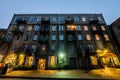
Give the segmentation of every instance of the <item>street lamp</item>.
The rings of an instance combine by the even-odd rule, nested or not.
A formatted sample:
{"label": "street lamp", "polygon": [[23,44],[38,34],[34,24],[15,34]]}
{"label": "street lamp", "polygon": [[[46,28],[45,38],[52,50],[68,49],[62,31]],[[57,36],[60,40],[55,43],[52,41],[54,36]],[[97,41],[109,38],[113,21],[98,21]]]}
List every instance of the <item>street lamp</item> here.
{"label": "street lamp", "polygon": [[63,53],[60,53],[59,57],[60,56],[62,59],[64,57]]}

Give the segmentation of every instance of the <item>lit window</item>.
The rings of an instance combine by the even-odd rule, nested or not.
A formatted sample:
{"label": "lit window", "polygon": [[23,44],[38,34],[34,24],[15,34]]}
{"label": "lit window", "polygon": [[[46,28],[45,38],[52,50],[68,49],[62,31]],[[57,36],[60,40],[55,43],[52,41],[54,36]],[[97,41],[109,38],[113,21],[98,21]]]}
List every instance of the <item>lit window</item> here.
{"label": "lit window", "polygon": [[59,35],[59,40],[64,40],[64,36],[63,35]]}
{"label": "lit window", "polygon": [[59,31],[63,31],[64,29],[62,25],[59,26]]}
{"label": "lit window", "polygon": [[95,36],[96,40],[100,40],[99,35],[97,33]]}
{"label": "lit window", "polygon": [[52,44],[51,46],[51,50],[55,50],[56,48],[55,44]]}
{"label": "lit window", "polygon": [[39,26],[35,25],[34,27],[34,31],[39,31]]}
{"label": "lit window", "polygon": [[101,26],[101,28],[104,32],[105,30],[105,26]]}
{"label": "lit window", "polygon": [[67,28],[67,30],[75,30],[76,28],[76,26],[72,25],[68,25]]}
{"label": "lit window", "polygon": [[52,26],[52,31],[56,31],[56,26]]}
{"label": "lit window", "polygon": [[84,17],[82,17],[82,21],[85,22],[86,20],[86,18]]}
{"label": "lit window", "polygon": [[28,26],[27,29],[27,31],[32,31],[32,26]]}
{"label": "lit window", "polygon": [[97,44],[99,49],[103,49],[103,45],[101,41],[97,41]]}
{"label": "lit window", "polygon": [[80,21],[79,17],[75,17],[75,21]]}
{"label": "lit window", "polygon": [[107,34],[104,34],[104,37],[106,41],[109,41],[109,38]]}
{"label": "lit window", "polygon": [[77,32],[78,31],[82,30],[81,29],[81,28],[78,24],[76,27]]}
{"label": "lit window", "polygon": [[88,26],[84,26],[84,30],[87,31],[88,31]]}
{"label": "lit window", "polygon": [[60,50],[64,50],[64,44],[60,44]]}
{"label": "lit window", "polygon": [[46,46],[44,44],[42,47],[43,52],[45,49],[46,51]]}
{"label": "lit window", "polygon": [[97,30],[96,27],[97,26],[92,26],[92,28],[95,32]]}
{"label": "lit window", "polygon": [[53,16],[52,21],[56,21],[57,20],[55,16],[54,18]]}
{"label": "lit window", "polygon": [[86,35],[86,40],[91,40],[91,38],[89,34]]}
{"label": "lit window", "polygon": [[39,35],[34,35],[33,40],[37,40],[38,36]]}
{"label": "lit window", "polygon": [[82,36],[79,34],[78,36],[78,40],[82,40]]}
{"label": "lit window", "polygon": [[52,40],[56,40],[56,35],[52,35]]}
{"label": "lit window", "polygon": [[56,62],[55,56],[50,56],[50,64],[51,66],[55,66],[55,62]]}

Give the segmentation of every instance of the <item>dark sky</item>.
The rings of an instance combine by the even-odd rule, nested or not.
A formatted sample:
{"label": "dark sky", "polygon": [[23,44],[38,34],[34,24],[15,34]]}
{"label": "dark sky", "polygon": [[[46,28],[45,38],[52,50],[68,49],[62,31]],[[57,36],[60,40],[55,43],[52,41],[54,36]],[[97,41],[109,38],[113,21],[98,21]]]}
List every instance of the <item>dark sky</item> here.
{"label": "dark sky", "polygon": [[25,14],[29,13],[27,14],[38,13],[99,13],[97,14],[102,13],[104,17],[107,24],[110,24],[115,20],[120,17],[120,0],[0,0],[0,28],[7,28],[14,14]]}

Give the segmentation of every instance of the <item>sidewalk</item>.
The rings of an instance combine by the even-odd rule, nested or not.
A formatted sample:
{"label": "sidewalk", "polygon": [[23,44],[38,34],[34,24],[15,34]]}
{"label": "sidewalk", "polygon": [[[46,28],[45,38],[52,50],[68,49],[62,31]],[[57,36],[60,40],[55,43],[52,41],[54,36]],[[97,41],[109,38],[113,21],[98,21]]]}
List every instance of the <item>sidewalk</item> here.
{"label": "sidewalk", "polygon": [[10,73],[8,73],[4,75],[0,75],[1,78],[21,78],[32,79],[30,78],[35,79],[52,79],[50,78],[55,79],[60,79],[58,78],[67,79],[120,79],[120,69],[106,68],[108,69],[102,69],[92,70],[87,73],[86,74],[84,70],[37,70],[21,71],[14,71]]}

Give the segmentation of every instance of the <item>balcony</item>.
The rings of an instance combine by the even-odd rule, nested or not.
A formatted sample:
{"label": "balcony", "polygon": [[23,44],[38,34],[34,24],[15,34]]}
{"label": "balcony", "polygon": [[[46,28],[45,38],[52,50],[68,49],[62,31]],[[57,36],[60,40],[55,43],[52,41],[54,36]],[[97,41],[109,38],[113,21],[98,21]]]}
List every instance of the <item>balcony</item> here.
{"label": "balcony", "polygon": [[44,24],[50,24],[50,18],[48,17],[44,17],[41,19],[41,23]]}
{"label": "balcony", "polygon": [[15,21],[19,24],[26,24],[27,20],[23,18],[19,18]]}
{"label": "balcony", "polygon": [[23,34],[23,30],[18,28],[16,28],[11,31],[15,34]]}
{"label": "balcony", "polygon": [[65,24],[74,24],[74,18],[68,17],[65,19]]}
{"label": "balcony", "polygon": [[100,21],[96,18],[92,18],[89,20],[89,24],[96,24]]}

